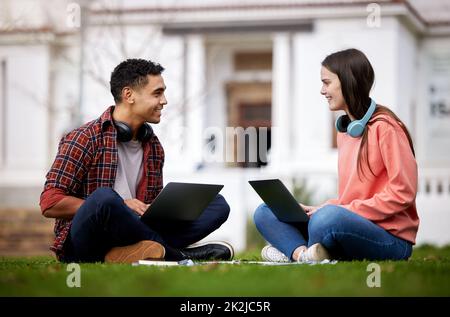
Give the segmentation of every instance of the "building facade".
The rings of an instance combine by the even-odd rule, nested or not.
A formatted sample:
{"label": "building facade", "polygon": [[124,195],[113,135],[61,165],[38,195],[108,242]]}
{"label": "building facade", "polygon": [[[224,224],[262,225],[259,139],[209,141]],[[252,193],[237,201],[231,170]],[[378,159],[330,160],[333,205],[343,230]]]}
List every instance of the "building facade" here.
{"label": "building facade", "polygon": [[177,181],[219,183],[226,185],[222,192],[231,205],[230,220],[209,238],[229,239],[240,251],[246,247],[245,233],[248,219],[261,200],[246,182],[251,179],[280,178],[292,189],[299,183],[311,194],[311,203],[318,203],[337,194],[337,157],[334,122],[337,115],[330,112],[325,99],[320,94],[320,65],[325,56],[338,50],[352,47],[362,50],[372,63],[376,76],[372,97],[398,114],[408,127],[413,137],[419,168],[418,212],[421,219],[418,243],[450,243],[450,148],[450,9],[445,1],[305,1],[126,1],[78,1],[3,1],[0,28],[0,203],[3,208],[19,206],[37,206],[45,175],[54,157],[60,137],[66,132],[80,124],[97,117],[113,100],[109,90],[109,77],[113,68],[123,59],[137,57],[157,61],[164,66],[168,103],[163,112],[162,123],[153,127],[166,150],[165,182]]}

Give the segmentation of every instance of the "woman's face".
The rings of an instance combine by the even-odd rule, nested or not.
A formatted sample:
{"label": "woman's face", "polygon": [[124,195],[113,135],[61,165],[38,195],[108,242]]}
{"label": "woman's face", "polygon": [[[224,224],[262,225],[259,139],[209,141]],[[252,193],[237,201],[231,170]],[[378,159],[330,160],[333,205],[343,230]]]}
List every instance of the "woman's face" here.
{"label": "woman's face", "polygon": [[327,67],[321,66],[321,80],[323,84],[320,93],[325,96],[328,102],[331,111],[343,110],[347,112],[348,107],[347,106],[342,93],[340,80],[337,75],[326,68]]}

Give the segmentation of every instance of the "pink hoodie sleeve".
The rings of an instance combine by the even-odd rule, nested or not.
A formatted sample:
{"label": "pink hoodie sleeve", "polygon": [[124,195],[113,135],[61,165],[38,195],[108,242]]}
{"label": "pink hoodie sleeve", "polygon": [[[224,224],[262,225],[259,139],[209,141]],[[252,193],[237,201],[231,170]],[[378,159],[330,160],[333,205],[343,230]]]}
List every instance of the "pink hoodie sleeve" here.
{"label": "pink hoodie sleeve", "polygon": [[337,205],[339,201],[339,199],[335,198],[331,198],[333,199],[329,199],[322,204],[321,207],[327,205]]}

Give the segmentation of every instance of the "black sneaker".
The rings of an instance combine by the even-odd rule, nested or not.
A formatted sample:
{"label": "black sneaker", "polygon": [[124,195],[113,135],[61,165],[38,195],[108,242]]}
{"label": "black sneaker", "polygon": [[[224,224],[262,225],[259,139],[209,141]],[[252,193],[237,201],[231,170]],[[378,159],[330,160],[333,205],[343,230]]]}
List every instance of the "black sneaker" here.
{"label": "black sneaker", "polygon": [[232,260],[234,256],[234,252],[233,247],[229,244],[225,242],[221,241],[215,241],[211,242],[207,242],[193,245],[181,250],[182,253],[188,258],[194,260]]}

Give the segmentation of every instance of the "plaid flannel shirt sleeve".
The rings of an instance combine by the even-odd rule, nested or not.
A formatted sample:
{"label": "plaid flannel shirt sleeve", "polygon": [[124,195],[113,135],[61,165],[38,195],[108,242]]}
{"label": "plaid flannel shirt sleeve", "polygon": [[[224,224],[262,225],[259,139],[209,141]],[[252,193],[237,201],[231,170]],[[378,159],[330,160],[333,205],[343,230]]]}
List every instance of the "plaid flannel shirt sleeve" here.
{"label": "plaid flannel shirt sleeve", "polygon": [[41,195],[40,202],[42,212],[53,206],[67,195],[74,196],[78,196],[85,177],[89,170],[93,157],[92,142],[89,136],[83,131],[76,130],[63,137],[59,144],[58,152],[50,170],[47,174],[44,189]]}

